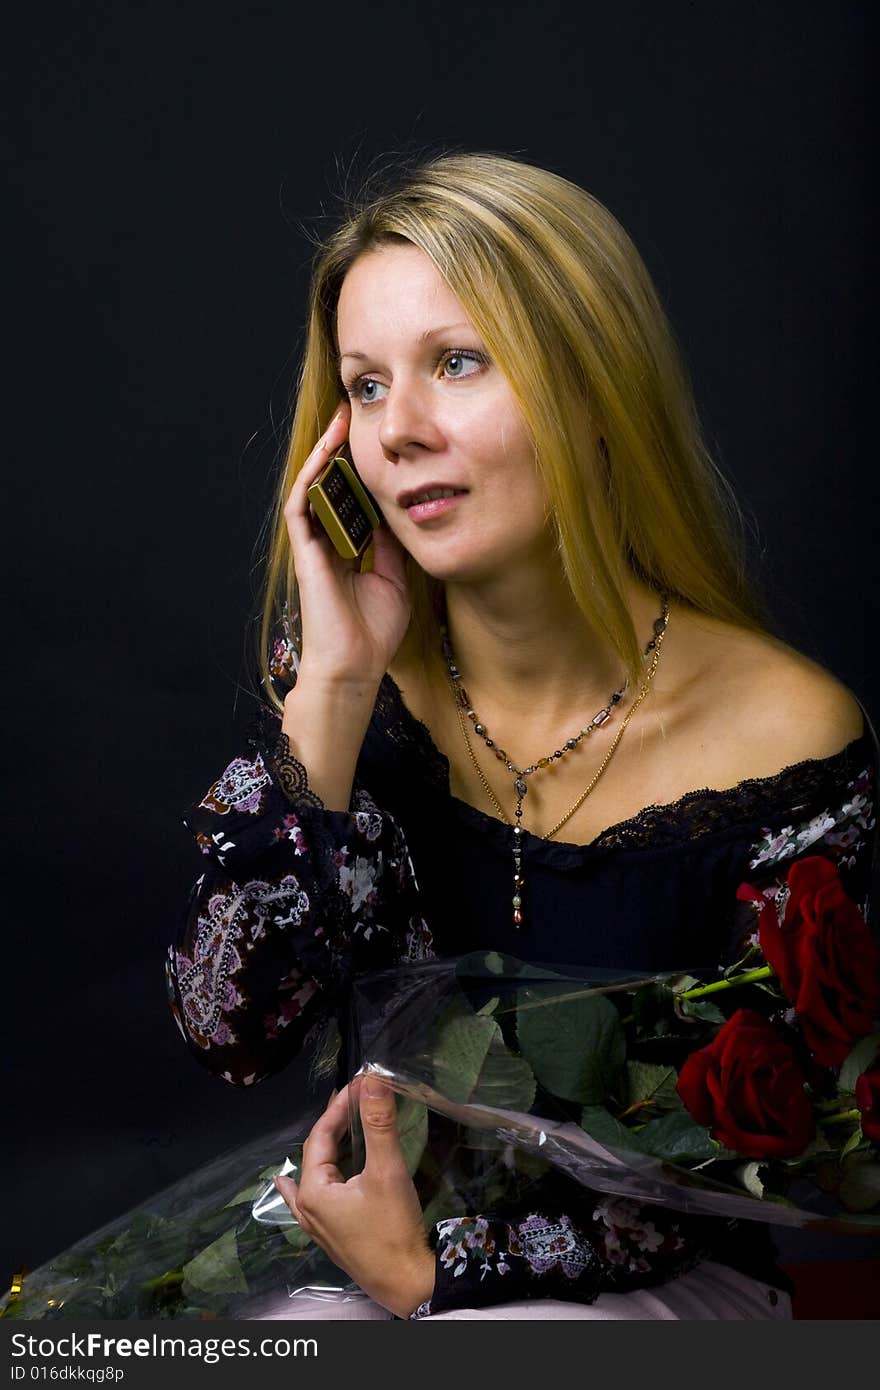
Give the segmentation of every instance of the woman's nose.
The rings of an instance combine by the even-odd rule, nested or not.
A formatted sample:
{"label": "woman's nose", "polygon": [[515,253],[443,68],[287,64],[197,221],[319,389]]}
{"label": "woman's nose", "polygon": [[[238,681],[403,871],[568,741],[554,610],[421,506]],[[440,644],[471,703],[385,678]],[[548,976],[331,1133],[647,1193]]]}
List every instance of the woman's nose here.
{"label": "woman's nose", "polygon": [[430,448],[437,447],[440,434],[430,398],[430,387],[411,382],[395,382],[390,388],[383,404],[381,421],[379,429],[379,440],[385,450],[391,453],[402,453],[414,444]]}

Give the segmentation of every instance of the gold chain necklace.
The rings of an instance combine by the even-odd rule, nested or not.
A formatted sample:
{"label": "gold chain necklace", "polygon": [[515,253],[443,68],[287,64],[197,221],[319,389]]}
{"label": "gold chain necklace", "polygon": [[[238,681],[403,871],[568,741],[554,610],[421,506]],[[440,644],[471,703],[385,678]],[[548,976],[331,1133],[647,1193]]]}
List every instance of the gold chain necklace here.
{"label": "gold chain necklace", "polygon": [[[462,683],[445,625],[441,625],[443,653],[446,660],[460,727],[469,756],[480,781],[493,807],[505,824],[511,824],[477,761],[468,733],[466,720],[471,720],[476,733],[515,777],[513,790],[517,799],[513,829],[514,872],[512,905],[514,927],[518,929],[523,923],[523,893],[525,882],[522,867],[522,806],[528,787],[525,779],[571,752],[582,740],[609,721],[613,710],[622,698],[629,681],[613,693],[608,702],[579,732],[551,754],[520,770],[515,766],[504,749],[497,746],[479,720]],[[668,596],[663,594],[661,616],[654,622],[653,635],[645,648],[645,656],[651,655],[651,662],[638,695],[623,720],[608,751],[588,785],[568,811],[542,839],[551,839],[580,807],[596,786],[611,760],[631,719],[648,693],[658,665],[661,647],[668,626],[669,608]]]}

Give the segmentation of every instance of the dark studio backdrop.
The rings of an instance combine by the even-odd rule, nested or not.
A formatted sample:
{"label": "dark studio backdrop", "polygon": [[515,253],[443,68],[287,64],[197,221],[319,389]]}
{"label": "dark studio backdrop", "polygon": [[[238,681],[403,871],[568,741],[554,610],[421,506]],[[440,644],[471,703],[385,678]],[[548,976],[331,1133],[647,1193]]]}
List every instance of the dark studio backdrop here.
{"label": "dark studio backdrop", "polygon": [[256,590],[256,540],[271,492],[301,341],[312,231],[333,221],[340,186],[401,148],[450,146],[512,152],[582,183],[616,213],[645,257],[680,337],[709,433],[759,535],[757,555],[785,636],[836,672],[879,718],[873,496],[875,421],[870,392],[867,4],[574,3],[523,6],[82,5],[20,7],[5,80],[18,140],[12,170],[10,408],[21,424],[6,434],[5,495],[5,897],[3,1225],[0,1284],[21,1264],[31,1267],[220,1151],[280,1124],[301,1105],[302,1075],[295,1069],[249,1092],[212,1080],[187,1054],[163,1002],[162,959],[202,863],[179,818],[233,754],[251,709],[243,653]]}

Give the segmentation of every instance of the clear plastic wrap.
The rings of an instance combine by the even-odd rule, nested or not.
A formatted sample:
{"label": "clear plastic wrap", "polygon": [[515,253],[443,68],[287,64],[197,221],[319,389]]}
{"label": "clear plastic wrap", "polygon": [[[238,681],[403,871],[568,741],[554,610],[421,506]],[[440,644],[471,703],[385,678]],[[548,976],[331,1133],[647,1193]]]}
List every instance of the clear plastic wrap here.
{"label": "clear plastic wrap", "polygon": [[[880,1034],[861,1036],[840,1068],[820,1067],[811,1056],[769,968],[741,963],[707,985],[685,974],[617,977],[606,971],[563,976],[491,952],[458,959],[415,963],[360,978],[353,987],[350,1043],[362,1069],[382,1075],[398,1096],[398,1127],[428,1229],[445,1217],[501,1209],[538,1191],[543,1177],[556,1168],[585,1188],[689,1212],[836,1231],[880,1231],[880,1193],[876,1114],[856,1104],[861,1077],[876,1073]],[[270,1179],[278,1172],[298,1175],[303,1141],[317,1116],[313,1114],[214,1162],[25,1276],[20,1293],[5,1298],[4,1316],[24,1318],[95,1317],[116,1318],[297,1317],[304,1300],[357,1300],[365,1297],[301,1230]],[[725,1031],[736,1039],[740,1013],[750,1026],[731,1073],[731,1095],[719,1097],[719,1125],[747,1113],[749,1149],[733,1150],[687,1109],[705,1105],[699,1087],[680,1088],[683,1067],[696,1068],[717,1101],[720,1077],[698,1070]],[[349,1143],[339,1162],[344,1175],[360,1171],[365,1155],[358,1113],[352,1108]],[[781,1083],[784,1103],[772,1108]]]}
{"label": "clear plastic wrap", "polygon": [[344,1289],[351,1281],[328,1262],[319,1248],[302,1240],[298,1231],[254,1219],[252,1211],[272,1174],[288,1170],[316,1115],[312,1112],[298,1125],[277,1130],[211,1162],[24,1275],[18,1297],[5,1297],[5,1318],[176,1318],[247,1317],[277,1291],[291,1284],[315,1284]]}
{"label": "clear plastic wrap", "polygon": [[[455,1122],[477,1144],[511,1147],[516,1169],[526,1154],[562,1171],[587,1188],[688,1212],[756,1220],[775,1225],[838,1231],[880,1231],[880,1157],[873,1127],[853,1101],[859,1077],[877,1064],[880,1033],[859,1038],[841,1069],[819,1068],[810,1056],[769,968],[732,969],[706,986],[687,973],[617,976],[607,971],[562,976],[495,953],[477,953],[454,962],[433,962],[365,977],[357,983],[355,1015],[361,1026],[360,1047],[366,1069],[378,1071],[398,1093]],[[768,1122],[768,1106],[753,1091],[771,1065],[757,1054],[747,1094],[729,1099],[727,1108],[752,1106],[751,1152],[726,1147],[688,1111],[676,1084],[685,1061],[712,1044],[724,1024],[736,1023],[744,1005],[773,1031],[772,1046],[788,1049],[804,1080],[805,1106],[792,1122],[790,1108]],[[780,1121],[791,1124],[787,1156],[774,1155]],[[730,1001],[725,1015],[716,1001]],[[744,1085],[740,1074],[729,1085]]]}

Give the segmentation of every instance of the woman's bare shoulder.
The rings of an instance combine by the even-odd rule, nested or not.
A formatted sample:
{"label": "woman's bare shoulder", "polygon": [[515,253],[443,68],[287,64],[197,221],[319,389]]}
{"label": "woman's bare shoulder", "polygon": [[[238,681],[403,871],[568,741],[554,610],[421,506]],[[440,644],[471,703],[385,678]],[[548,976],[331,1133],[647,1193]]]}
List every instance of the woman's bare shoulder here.
{"label": "woman's bare shoulder", "polygon": [[823,666],[773,636],[715,622],[705,629],[708,683],[742,747],[750,749],[749,757],[780,768],[811,759],[821,759],[833,756],[864,733],[862,706],[847,686]]}

